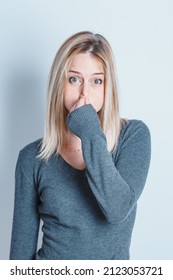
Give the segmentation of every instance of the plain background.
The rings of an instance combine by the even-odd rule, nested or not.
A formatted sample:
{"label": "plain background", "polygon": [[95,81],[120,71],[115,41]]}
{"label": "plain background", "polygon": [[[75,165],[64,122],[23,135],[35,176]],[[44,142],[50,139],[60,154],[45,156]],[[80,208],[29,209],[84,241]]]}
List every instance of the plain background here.
{"label": "plain background", "polygon": [[45,113],[47,81],[50,68],[56,52],[62,42],[73,33],[84,30],[88,30],[103,34],[109,41],[112,46],[115,55],[118,75],[121,116],[131,119],[141,119],[149,126],[152,137],[152,157],[150,169],[145,189],[139,201],[137,216],[132,238],[131,251],[131,259],[173,259],[173,179],[172,162],[173,150],[172,146],[173,92],[173,1],[163,0],[147,0],[143,1],[137,0],[99,0],[95,1],[67,0],[27,0],[0,0],[0,259],[8,259],[9,255],[13,211],[14,189],[14,171],[19,150],[36,139],[42,137]]}

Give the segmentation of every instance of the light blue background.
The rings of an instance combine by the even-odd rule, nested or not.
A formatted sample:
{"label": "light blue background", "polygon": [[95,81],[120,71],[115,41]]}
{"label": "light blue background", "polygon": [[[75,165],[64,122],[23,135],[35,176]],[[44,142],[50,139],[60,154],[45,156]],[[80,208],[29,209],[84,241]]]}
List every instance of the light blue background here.
{"label": "light blue background", "polygon": [[90,30],[104,35],[110,42],[115,54],[118,73],[121,110],[122,117],[141,119],[148,124],[152,135],[152,158],[150,170],[144,192],[138,203],[138,212],[132,238],[131,259],[173,259],[173,173],[172,169],[173,145],[172,121],[173,117],[173,28],[173,0],[147,0],[143,1],[137,0],[99,0],[95,1],[67,0],[27,0],[0,0],[0,226],[0,259],[8,259],[11,234],[14,192],[14,170],[19,150],[28,143],[42,137],[45,111],[47,79],[54,55],[62,42],[73,33],[84,30]]}

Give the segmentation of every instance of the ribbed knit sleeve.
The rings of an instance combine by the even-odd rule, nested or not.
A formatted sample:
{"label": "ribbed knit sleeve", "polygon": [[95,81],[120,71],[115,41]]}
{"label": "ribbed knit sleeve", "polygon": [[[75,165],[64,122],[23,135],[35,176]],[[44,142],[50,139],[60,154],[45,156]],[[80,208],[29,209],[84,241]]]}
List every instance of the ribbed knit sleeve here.
{"label": "ribbed knit sleeve", "polygon": [[32,154],[24,150],[20,152],[17,163],[16,167],[15,176],[15,198],[14,207],[13,222],[11,242],[10,255],[10,260],[20,260],[24,259],[28,260],[34,259],[36,253],[39,225],[39,215],[37,210],[38,204],[38,200],[33,170]]}
{"label": "ribbed knit sleeve", "polygon": [[149,129],[142,121],[134,120],[127,134],[128,137],[124,134],[118,156],[115,160],[108,150],[107,145],[106,138],[101,128],[97,113],[90,103],[80,107],[70,113],[67,120],[67,127],[80,138],[82,142],[82,147],[83,155],[86,166],[86,173],[88,181],[92,191],[96,198],[100,207],[108,222],[114,224],[123,221],[131,211],[137,202],[141,194],[145,184],[149,167],[151,150],[150,135]]}

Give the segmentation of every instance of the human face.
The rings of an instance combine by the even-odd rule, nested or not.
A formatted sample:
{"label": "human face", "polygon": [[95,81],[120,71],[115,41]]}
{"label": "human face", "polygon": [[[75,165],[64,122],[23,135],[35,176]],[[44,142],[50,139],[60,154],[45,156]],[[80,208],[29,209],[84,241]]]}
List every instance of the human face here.
{"label": "human face", "polygon": [[78,101],[81,96],[87,99],[91,105],[95,108],[96,112],[100,111],[103,105],[104,99],[104,72],[103,65],[95,58],[89,53],[80,53],[75,55],[73,59],[68,72],[67,79],[65,86],[64,99],[64,104],[69,113]]}

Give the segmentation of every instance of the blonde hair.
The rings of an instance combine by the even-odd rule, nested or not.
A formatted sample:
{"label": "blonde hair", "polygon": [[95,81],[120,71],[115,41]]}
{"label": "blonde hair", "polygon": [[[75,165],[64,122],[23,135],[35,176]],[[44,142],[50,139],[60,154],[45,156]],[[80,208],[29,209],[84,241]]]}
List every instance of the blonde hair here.
{"label": "blonde hair", "polygon": [[100,34],[94,34],[91,32],[85,31],[83,32],[79,32],[73,35],[65,41],[59,49],[55,57],[50,71],[48,89],[47,110],[44,135],[41,144],[41,148],[38,157],[47,160],[55,151],[58,156],[58,154],[64,144],[66,143],[68,135],[68,130],[66,125],[67,111],[64,105],[64,88],[66,81],[69,67],[72,60],[76,54],[88,52],[102,63],[105,73],[105,94],[104,105],[98,113],[101,127],[106,137],[108,150],[111,152],[117,145],[121,127],[121,120],[119,116],[119,110],[117,90],[117,85],[115,71],[114,56],[110,45],[106,39]]}

